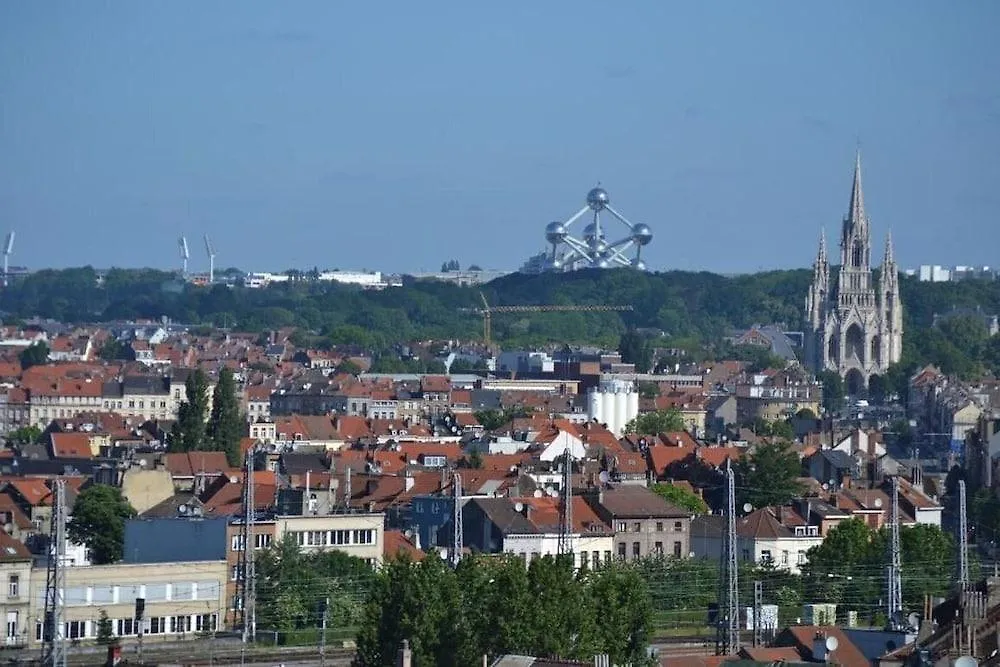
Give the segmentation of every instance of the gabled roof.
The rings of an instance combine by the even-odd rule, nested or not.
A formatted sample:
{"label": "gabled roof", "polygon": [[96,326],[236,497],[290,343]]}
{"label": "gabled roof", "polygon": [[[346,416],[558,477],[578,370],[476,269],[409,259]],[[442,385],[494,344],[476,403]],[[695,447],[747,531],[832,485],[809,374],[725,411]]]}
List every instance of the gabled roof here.
{"label": "gabled roof", "polygon": [[613,488],[604,490],[597,502],[615,518],[676,518],[687,517],[690,513],[669,503],[660,496],[645,487],[623,485]]}
{"label": "gabled roof", "polygon": [[163,455],[164,467],[175,477],[192,477],[196,474],[203,473],[214,473],[227,472],[230,468],[224,452],[192,451],[191,452],[171,453]]}
{"label": "gabled roof", "polygon": [[737,533],[743,537],[751,537],[757,539],[777,539],[794,537],[794,532],[779,522],[769,508],[761,508],[740,519],[737,523]]}
{"label": "gabled roof", "polygon": [[83,432],[53,432],[49,435],[51,446],[52,458],[92,458],[92,451],[90,441],[90,434]]}
{"label": "gabled roof", "polygon": [[29,561],[33,558],[31,553],[22,542],[15,539],[4,531],[0,531],[0,562],[14,562]]}
{"label": "gabled roof", "polygon": [[386,559],[390,559],[405,555],[412,561],[420,561],[424,559],[426,555],[423,551],[417,548],[416,545],[399,530],[390,529],[384,531],[383,550],[383,554]]}

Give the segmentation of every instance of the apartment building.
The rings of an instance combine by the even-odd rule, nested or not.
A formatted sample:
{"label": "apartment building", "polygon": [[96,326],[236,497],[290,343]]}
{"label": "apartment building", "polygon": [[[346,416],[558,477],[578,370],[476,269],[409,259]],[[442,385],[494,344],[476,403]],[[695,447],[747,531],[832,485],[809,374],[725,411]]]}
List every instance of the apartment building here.
{"label": "apartment building", "polygon": [[82,378],[70,378],[66,377],[50,381],[34,382],[29,385],[27,393],[28,401],[29,423],[43,429],[54,419],[75,417],[82,413],[100,411],[102,404],[102,381],[90,377]]}
{"label": "apartment building", "polygon": [[[212,632],[219,629],[225,605],[223,595],[227,578],[226,561],[214,561],[129,564],[71,567],[65,569],[65,603],[62,636],[71,641],[96,640],[101,612],[105,612],[111,621],[113,633],[127,643],[135,641],[140,625],[135,621],[136,600],[142,598],[145,603],[143,635],[145,641],[192,639],[199,633]],[[46,571],[44,566],[32,570],[29,618],[34,622],[28,634],[27,647],[38,646],[42,640]]]}
{"label": "apartment building", "polygon": [[22,543],[0,530],[0,587],[0,615],[6,620],[3,636],[3,646],[9,648],[26,646],[28,639],[28,629],[31,610],[30,606],[29,583],[31,579],[32,555]]}

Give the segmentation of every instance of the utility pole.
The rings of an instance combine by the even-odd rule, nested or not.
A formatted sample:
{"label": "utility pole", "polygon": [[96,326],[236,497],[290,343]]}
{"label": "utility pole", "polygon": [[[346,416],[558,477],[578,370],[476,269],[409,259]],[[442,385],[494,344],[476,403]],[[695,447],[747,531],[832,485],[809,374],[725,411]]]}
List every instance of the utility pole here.
{"label": "utility pole", "polygon": [[453,474],[453,538],[451,554],[451,563],[456,568],[461,561],[463,553],[463,539],[464,531],[463,526],[462,505],[461,501],[463,492],[461,476],[457,472]]}
{"label": "utility pole", "polygon": [[959,513],[957,530],[958,532],[956,542],[958,546],[958,565],[957,570],[958,584],[963,589],[969,582],[968,543],[967,506],[966,485],[965,480],[959,480],[958,484],[959,496]]}
{"label": "utility pole", "polygon": [[134,614],[136,626],[137,638],[137,656],[139,664],[144,664],[143,647],[145,598],[136,598]]}
{"label": "utility pole", "polygon": [[326,637],[328,617],[329,598],[327,597],[320,602],[321,608],[321,617],[320,650],[320,667],[326,667]]}
{"label": "utility pole", "polygon": [[740,646],[739,623],[739,602],[735,494],[735,472],[732,467],[731,461],[727,461],[726,478],[727,482],[726,527],[725,541],[722,556],[722,564],[720,576],[719,613],[718,621],[716,655],[728,655],[738,653]]}
{"label": "utility pole", "polygon": [[240,539],[242,543],[238,573],[239,591],[238,598],[240,606],[239,613],[242,629],[242,641],[244,645],[255,640],[256,636],[255,617],[255,604],[256,600],[254,547],[255,543],[254,526],[255,518],[254,481],[254,452],[251,450],[246,453],[243,496],[243,513]]}
{"label": "utility pole", "polygon": [[65,667],[67,663],[67,652],[65,642],[65,630],[63,618],[65,587],[66,517],[65,496],[65,480],[56,478],[52,489],[53,501],[47,569],[43,626],[42,666],[47,667]]}
{"label": "utility pole", "polygon": [[899,479],[895,475],[892,479],[892,489],[890,523],[889,564],[887,571],[887,614],[890,627],[895,628],[899,623],[902,612],[901,565],[901,555],[899,509]]}
{"label": "utility pole", "polygon": [[563,478],[559,518],[558,555],[573,555],[573,550],[572,538],[573,530],[572,507],[572,464],[573,458],[568,446],[564,455]]}
{"label": "utility pole", "polygon": [[754,591],[753,619],[754,631],[753,643],[754,647],[761,647],[764,643],[764,636],[762,624],[763,586],[763,581],[753,581]]}

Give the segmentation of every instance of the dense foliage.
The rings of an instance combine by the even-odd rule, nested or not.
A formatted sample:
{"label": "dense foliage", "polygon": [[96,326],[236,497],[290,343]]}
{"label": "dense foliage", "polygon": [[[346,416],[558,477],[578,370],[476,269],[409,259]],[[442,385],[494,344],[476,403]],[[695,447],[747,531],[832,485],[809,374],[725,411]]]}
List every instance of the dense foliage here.
{"label": "dense foliage", "polygon": [[336,550],[302,551],[290,535],[283,540],[258,553],[256,561],[257,587],[257,623],[260,630],[287,633],[319,627],[325,603],[328,627],[332,630],[354,626],[376,574],[365,561]]}
{"label": "dense foliage", "polygon": [[[39,271],[16,281],[0,295],[0,309],[7,318],[47,317],[74,323],[168,317],[178,322],[227,326],[250,332],[293,325],[320,333],[326,344],[350,343],[383,352],[395,343],[417,339],[481,338],[480,289],[435,281],[405,280],[403,287],[369,292],[353,286],[298,280],[257,289],[219,285],[205,287],[183,284],[172,271],[112,269],[102,276],[91,267]],[[776,271],[730,277],[704,272],[641,273],[625,269],[579,271],[567,274],[510,274],[480,288],[491,304],[606,304],[634,306],[630,313],[585,312],[498,314],[493,319],[493,339],[510,344],[589,342],[614,347],[623,342],[623,351],[645,366],[648,347],[626,332],[653,329],[668,334],[656,347],[685,346],[708,341],[722,347],[723,336],[756,323],[782,323],[794,329],[801,325],[803,301],[812,272],[805,270]],[[901,296],[904,307],[904,367],[933,362],[947,372],[970,376],[1000,369],[1000,337],[989,337],[981,319],[973,315],[952,318],[933,328],[934,317],[958,308],[1000,314],[1000,281],[974,280],[952,283],[927,283],[901,275]]]}
{"label": "dense foliage", "polygon": [[95,564],[106,564],[113,563],[121,559],[123,554],[125,521],[135,516],[135,511],[121,493],[119,488],[102,484],[92,484],[81,491],[72,507],[72,514],[67,526],[68,536],[74,543],[86,545]]}
{"label": "dense foliage", "polygon": [[241,462],[240,441],[244,432],[244,419],[241,413],[233,371],[226,366],[220,370],[217,383],[213,392],[212,407],[207,426],[206,435],[211,444],[213,450],[225,452],[230,466],[239,466]]}
{"label": "dense foliage", "polygon": [[708,506],[702,498],[688,489],[669,483],[659,483],[651,485],[650,489],[657,494],[676,507],[687,510],[694,514],[703,514],[709,511]]}
{"label": "dense foliage", "polygon": [[597,653],[608,652],[613,664],[647,664],[646,648],[652,631],[652,604],[646,584],[635,567],[616,564],[575,573],[568,559],[548,557],[533,560],[527,569],[522,560],[511,557],[468,557],[454,570],[437,557],[413,563],[405,559],[391,561],[379,572],[366,608],[357,640],[359,663],[367,667],[394,665],[397,650],[404,638],[410,642],[415,667],[481,664],[483,653],[493,657],[507,653],[589,659]]}
{"label": "dense foliage", "polygon": [[674,408],[669,410],[659,410],[641,414],[629,421],[624,427],[625,433],[653,434],[668,433],[674,433],[686,430],[685,422],[680,412]]}
{"label": "dense foliage", "polygon": [[802,475],[802,465],[797,453],[784,440],[758,445],[749,456],[745,455],[734,464],[737,482],[736,495],[737,504],[741,507],[748,504],[755,509],[787,503],[802,493],[803,488],[798,480]]}

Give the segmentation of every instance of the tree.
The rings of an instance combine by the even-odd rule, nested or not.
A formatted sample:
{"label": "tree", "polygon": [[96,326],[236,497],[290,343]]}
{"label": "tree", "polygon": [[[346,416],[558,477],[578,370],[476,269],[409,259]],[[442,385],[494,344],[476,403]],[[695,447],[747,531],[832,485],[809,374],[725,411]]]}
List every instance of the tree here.
{"label": "tree", "polygon": [[207,428],[207,434],[212,443],[213,450],[225,452],[230,465],[238,467],[241,463],[240,441],[243,436],[243,420],[239,408],[233,371],[227,367],[223,367],[220,372],[217,384],[213,394],[212,409]]}
{"label": "tree", "polygon": [[626,567],[619,563],[612,563],[592,573],[588,582],[593,602],[593,624],[596,629],[596,641],[601,650],[609,655],[612,664],[624,664],[641,665],[648,660],[648,645],[652,634],[653,610],[651,598],[646,582],[635,568]]}
{"label": "tree", "polygon": [[135,361],[135,353],[131,346],[123,342],[110,337],[101,347],[99,351],[99,355],[102,360],[109,361]]}
{"label": "tree", "polygon": [[49,360],[49,356],[50,350],[48,344],[42,341],[37,341],[20,352],[19,359],[22,369],[26,370],[34,366],[47,364]]}
{"label": "tree", "polygon": [[7,434],[7,442],[22,446],[37,443],[42,434],[41,430],[35,425],[28,425],[15,430]]}
{"label": "tree", "polygon": [[178,417],[174,424],[170,439],[170,450],[177,452],[193,451],[206,449],[208,443],[207,436],[206,422],[208,406],[208,378],[201,369],[196,369],[188,375],[185,383],[186,395],[186,400],[182,401],[178,407]]}
{"label": "tree", "polygon": [[655,382],[641,381],[636,384],[641,398],[650,399],[654,399],[660,395],[660,388]]}
{"label": "tree", "polygon": [[822,371],[816,375],[818,380],[822,385],[823,397],[823,407],[828,412],[836,412],[842,408],[845,396],[845,392],[843,380],[838,373],[831,371]]}
{"label": "tree", "polygon": [[652,351],[650,347],[648,339],[637,332],[633,329],[625,332],[621,335],[618,346],[618,350],[621,355],[623,362],[634,364],[635,368],[638,373],[648,373],[652,367]]}
{"label": "tree", "polygon": [[798,479],[802,473],[801,462],[796,452],[790,448],[787,442],[775,442],[758,445],[750,456],[743,456],[735,465],[738,489],[737,488],[738,505],[749,503],[755,508],[785,504],[802,492],[803,488]]}
{"label": "tree", "polygon": [[667,432],[677,432],[686,430],[686,425],[680,412],[674,408],[670,410],[662,410],[641,414],[626,424],[625,433],[657,434]]}
{"label": "tree", "polygon": [[99,613],[99,618],[97,624],[97,630],[96,643],[100,645],[109,645],[114,643],[115,639],[113,631],[113,624],[106,611],[102,608]]}
{"label": "tree", "polygon": [[337,367],[335,372],[355,376],[359,375],[362,371],[361,367],[356,363],[348,359],[344,359]]}
{"label": "tree", "polygon": [[117,487],[101,484],[93,484],[83,489],[77,497],[72,509],[72,515],[67,525],[68,536],[73,542],[86,545],[91,552],[93,560],[96,564],[110,564],[120,560],[123,552],[125,520],[135,517],[136,513]]}
{"label": "tree", "polygon": [[651,486],[651,490],[663,497],[666,501],[679,508],[685,509],[694,513],[708,513],[708,507],[704,500],[697,495],[681,487],[668,483],[659,483]]}

